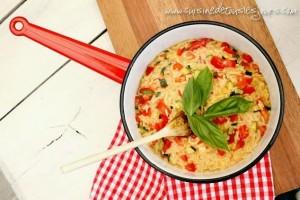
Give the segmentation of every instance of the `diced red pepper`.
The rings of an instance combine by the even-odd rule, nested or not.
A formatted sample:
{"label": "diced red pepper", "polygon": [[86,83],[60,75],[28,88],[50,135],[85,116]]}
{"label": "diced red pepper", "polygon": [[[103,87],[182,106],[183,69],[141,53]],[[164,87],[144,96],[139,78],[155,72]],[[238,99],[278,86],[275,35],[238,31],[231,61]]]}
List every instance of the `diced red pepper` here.
{"label": "diced red pepper", "polygon": [[244,67],[247,71],[258,72],[259,70],[259,68],[257,64],[253,63],[247,63],[243,61],[241,63],[242,67],[243,65]]}
{"label": "diced red pepper", "polygon": [[160,118],[160,122],[154,124],[154,128],[157,132],[158,131],[161,129],[165,127],[168,122],[168,116],[164,114],[160,114],[159,116]]}
{"label": "diced red pepper", "polygon": [[259,68],[257,64],[253,63],[251,63],[249,67],[251,71],[252,70],[257,72],[258,70],[259,72]]}
{"label": "diced red pepper", "polygon": [[225,117],[215,117],[213,120],[214,123],[218,125],[221,125],[225,123],[226,121],[227,123],[227,118]]}
{"label": "diced red pepper", "polygon": [[235,132],[229,135],[228,144],[230,144],[234,143],[235,139]]}
{"label": "diced red pepper", "polygon": [[162,114],[169,115],[171,113],[171,109],[166,105],[163,99],[159,99],[161,100],[158,100],[156,107],[160,112]]}
{"label": "diced red pepper", "polygon": [[162,147],[163,152],[165,152],[171,147],[172,143],[169,139],[165,138],[163,138],[163,149]]}
{"label": "diced red pepper", "polygon": [[266,126],[264,125],[260,126],[259,126],[258,130],[259,130],[261,136],[263,136],[266,130]]}
{"label": "diced red pepper", "polygon": [[236,114],[232,115],[230,115],[229,118],[231,122],[236,122],[238,119],[238,115]]}
{"label": "diced red pepper", "polygon": [[247,85],[251,84],[252,80],[252,77],[244,76],[245,75],[240,75],[239,77],[238,75],[237,82],[237,87],[240,89],[244,89]]}
{"label": "diced red pepper", "polygon": [[239,137],[241,141],[242,140],[246,139],[249,135],[249,131],[247,126],[245,125],[240,126],[238,129],[239,133]]}
{"label": "diced red pepper", "polygon": [[149,66],[148,66],[146,70],[146,74],[147,76],[153,72],[154,68],[155,67]]}
{"label": "diced red pepper", "polygon": [[143,95],[138,95],[140,96],[136,96],[135,99],[137,105],[143,105],[147,103],[152,97],[153,96]]}
{"label": "diced red pepper", "polygon": [[183,65],[177,62],[173,65],[173,69],[176,70],[181,70],[183,67]]}
{"label": "diced red pepper", "polygon": [[253,60],[251,56],[249,54],[243,53],[242,56],[243,61],[247,63],[249,63],[253,62]]}
{"label": "diced red pepper", "polygon": [[183,137],[177,136],[175,137],[174,138],[175,142],[179,145],[183,145]]}
{"label": "diced red pepper", "polygon": [[250,94],[254,92],[255,90],[256,89],[252,86],[247,85],[242,89],[244,94]]}
{"label": "diced red pepper", "polygon": [[195,164],[193,163],[187,163],[189,164],[185,165],[185,169],[192,172],[195,172],[196,170],[197,169]]}
{"label": "diced red pepper", "polygon": [[230,54],[235,54],[235,52],[231,46],[226,42],[223,42],[221,45],[222,48],[223,46],[223,51],[224,51]]}
{"label": "diced red pepper", "polygon": [[217,151],[218,155],[223,156],[224,156],[226,152],[222,150],[218,149]]}
{"label": "diced red pepper", "polygon": [[221,45],[221,47],[230,47],[230,45],[226,42],[222,42]]}
{"label": "diced red pepper", "polygon": [[235,150],[239,149],[243,147],[244,147],[245,143],[245,139],[249,136],[249,131],[247,126],[245,125],[243,125],[238,128],[239,134],[239,139],[236,145],[236,146]]}
{"label": "diced red pepper", "polygon": [[236,65],[236,60],[234,60],[224,59],[217,56],[213,56],[211,60],[211,64],[216,68],[219,69],[224,69],[226,67],[235,67]]}
{"label": "diced red pepper", "polygon": [[135,118],[138,124],[141,122],[140,116],[141,115],[137,113]]}
{"label": "diced red pepper", "polygon": [[188,160],[188,156],[185,154],[181,155],[180,157],[183,161],[187,161]]}
{"label": "diced red pepper", "polygon": [[250,64],[243,61],[241,61],[241,65],[244,66],[245,69],[250,69]]}
{"label": "diced red pepper", "polygon": [[224,67],[222,61],[223,61],[222,58],[215,56],[213,56],[211,60],[211,64],[216,68],[219,69],[223,69]]}
{"label": "diced red pepper", "polygon": [[238,142],[237,142],[235,150],[237,150],[244,147],[245,143],[244,140],[238,140]]}
{"label": "diced red pepper", "polygon": [[205,47],[206,46],[208,42],[213,41],[212,39],[208,38],[200,38],[202,39],[192,41],[190,44],[190,47],[189,45],[188,50],[192,51],[202,47]]}
{"label": "diced red pepper", "polygon": [[151,108],[149,107],[145,110],[141,110],[141,115],[148,116],[152,115],[151,114]]}
{"label": "diced red pepper", "polygon": [[236,60],[234,60],[224,59],[223,62],[224,69],[226,67],[230,67],[234,68],[236,65]]}
{"label": "diced red pepper", "polygon": [[194,134],[191,134],[190,137],[194,139],[198,137]]}
{"label": "diced red pepper", "polygon": [[177,51],[177,55],[180,56],[182,55],[185,50],[185,48],[178,48]]}

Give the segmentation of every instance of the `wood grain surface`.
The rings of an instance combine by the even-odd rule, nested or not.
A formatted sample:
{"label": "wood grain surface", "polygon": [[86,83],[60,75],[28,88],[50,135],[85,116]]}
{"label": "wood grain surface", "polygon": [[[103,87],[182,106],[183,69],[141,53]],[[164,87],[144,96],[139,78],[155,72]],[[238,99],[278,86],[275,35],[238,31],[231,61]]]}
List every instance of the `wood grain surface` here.
{"label": "wood grain surface", "polygon": [[[258,41],[268,52],[275,63],[283,81],[285,96],[285,106],[284,121],[279,136],[271,150],[272,167],[274,176],[275,192],[277,194],[287,191],[300,186],[300,177],[299,173],[300,159],[300,124],[298,120],[300,119],[300,100],[292,83],[285,67],[276,48],[273,40],[261,16],[258,20],[253,20],[253,15],[247,15],[243,14],[239,15],[189,15],[185,14],[169,15],[165,14],[165,9],[180,8],[208,8],[220,5],[220,1],[212,0],[149,0],[145,1],[135,0],[98,0],[98,4],[105,21],[110,36],[114,47],[117,53],[126,57],[131,58],[143,43],[160,30],[180,22],[194,20],[213,20],[226,23],[236,27],[246,32]],[[229,6],[233,8],[237,8],[248,7],[256,9],[257,7],[254,0],[248,0],[234,1],[226,0],[221,3],[224,7]]]}

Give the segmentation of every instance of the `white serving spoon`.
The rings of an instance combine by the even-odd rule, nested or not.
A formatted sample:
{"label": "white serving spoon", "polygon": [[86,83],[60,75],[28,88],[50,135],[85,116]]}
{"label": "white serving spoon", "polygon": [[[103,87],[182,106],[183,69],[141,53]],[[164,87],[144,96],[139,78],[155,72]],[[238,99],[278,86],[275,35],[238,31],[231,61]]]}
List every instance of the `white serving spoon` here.
{"label": "white serving spoon", "polygon": [[61,167],[61,171],[64,173],[70,172],[72,171],[83,167],[99,161],[106,158],[114,155],[128,150],[139,146],[145,144],[149,143],[156,140],[166,137],[177,136],[185,136],[190,134],[190,131],[183,113],[180,113],[164,127],[164,128],[153,134],[134,141],[128,143],[120,146],[113,147],[112,149],[108,150],[88,156],[82,159],[66,164]]}

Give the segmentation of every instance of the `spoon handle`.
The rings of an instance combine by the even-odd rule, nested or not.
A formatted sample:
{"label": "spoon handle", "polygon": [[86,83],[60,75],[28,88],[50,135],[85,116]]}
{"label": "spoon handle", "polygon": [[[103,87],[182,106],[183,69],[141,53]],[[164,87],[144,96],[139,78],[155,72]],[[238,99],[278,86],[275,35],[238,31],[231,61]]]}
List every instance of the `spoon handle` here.
{"label": "spoon handle", "polygon": [[71,163],[64,165],[61,167],[61,171],[64,173],[70,172],[83,167],[102,160],[103,159],[107,158],[114,155],[128,150],[137,147],[141,145],[146,144],[170,135],[167,134],[171,131],[168,127],[163,128],[163,129],[156,133],[151,135],[128,143],[120,146],[114,147],[111,149],[98,153],[91,155],[79,160],[71,162]]}

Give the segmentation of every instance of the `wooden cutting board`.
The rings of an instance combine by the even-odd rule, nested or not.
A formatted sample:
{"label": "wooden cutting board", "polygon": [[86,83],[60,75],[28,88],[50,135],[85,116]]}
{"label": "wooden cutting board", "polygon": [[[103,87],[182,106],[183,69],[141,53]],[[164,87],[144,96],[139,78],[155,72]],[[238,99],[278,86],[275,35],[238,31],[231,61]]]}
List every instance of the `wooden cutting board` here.
{"label": "wooden cutting board", "polygon": [[[300,177],[299,173],[300,159],[300,124],[298,120],[300,119],[300,100],[277,50],[273,40],[262,18],[258,20],[253,20],[253,15],[240,15],[236,16],[214,15],[188,15],[184,14],[178,15],[165,15],[165,9],[188,8],[208,8],[220,6],[220,1],[212,0],[143,0],[98,0],[98,4],[105,21],[110,36],[114,47],[117,53],[126,57],[131,58],[143,43],[156,33],[161,30],[171,25],[185,21],[205,19],[223,22],[239,28],[249,34],[259,42],[268,52],[275,63],[283,81],[285,96],[285,110],[284,121],[278,138],[271,150],[272,167],[274,176],[275,192],[277,194],[287,191],[300,186]],[[237,1],[223,0],[223,7],[229,6],[235,8],[249,7],[257,10],[257,6],[254,0],[245,0]]]}

